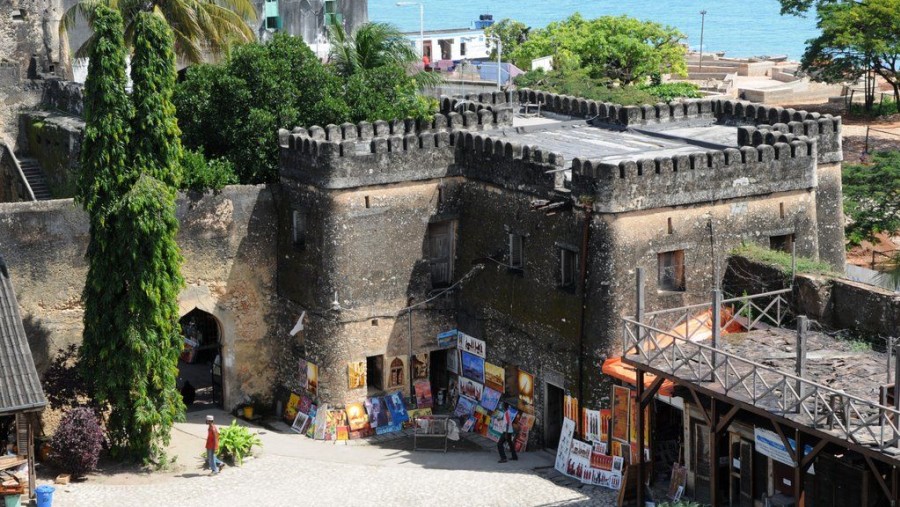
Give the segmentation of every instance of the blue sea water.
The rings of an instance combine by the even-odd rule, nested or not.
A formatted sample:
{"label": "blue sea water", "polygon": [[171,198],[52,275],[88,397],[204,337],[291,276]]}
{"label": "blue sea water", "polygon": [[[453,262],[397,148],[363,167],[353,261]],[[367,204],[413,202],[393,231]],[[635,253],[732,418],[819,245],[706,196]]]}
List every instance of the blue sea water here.
{"label": "blue sea water", "polygon": [[[484,13],[493,14],[495,20],[511,18],[521,21],[535,28],[543,27],[550,22],[563,19],[576,12],[588,17],[623,14],[676,27],[688,36],[687,42],[692,49],[699,49],[701,30],[701,10],[706,10],[703,46],[706,51],[726,51],[728,56],[788,55],[791,60],[799,60],[805,48],[805,41],[817,35],[814,16],[803,18],[780,15],[779,0],[623,0],[619,1],[599,0],[586,1],[582,0],[425,0],[425,30],[447,29],[468,27],[471,21]],[[397,0],[369,0],[369,17],[371,21],[392,23],[404,31],[419,31],[419,6],[396,6]]]}

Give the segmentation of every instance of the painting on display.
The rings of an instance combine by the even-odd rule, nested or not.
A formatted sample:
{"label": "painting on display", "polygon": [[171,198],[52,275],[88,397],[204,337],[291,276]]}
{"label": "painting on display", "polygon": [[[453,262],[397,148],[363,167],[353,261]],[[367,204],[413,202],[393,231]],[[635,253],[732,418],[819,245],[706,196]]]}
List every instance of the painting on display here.
{"label": "painting on display", "polygon": [[612,409],[600,409],[601,429],[601,441],[608,443],[609,434],[612,415]]}
{"label": "painting on display", "polygon": [[437,339],[438,347],[442,349],[451,348],[457,348],[457,341],[458,331],[455,329],[448,331],[444,332],[437,335]]}
{"label": "painting on display", "polygon": [[416,404],[417,408],[429,408],[433,407],[433,400],[430,381],[426,380],[417,380],[414,385],[416,400]]}
{"label": "painting on display", "polygon": [[466,420],[462,427],[462,431],[467,432],[471,432],[474,428],[475,423],[475,419],[474,416],[469,416]]}
{"label": "painting on display", "polygon": [[580,420],[578,408],[578,400],[574,397],[567,394],[564,397],[564,417],[571,419],[576,422],[576,433],[580,435],[578,421]]}
{"label": "painting on display", "polygon": [[329,409],[327,404],[326,404],[319,407],[316,414],[314,438],[317,440],[324,440],[326,437],[328,418]]}
{"label": "painting on display", "polygon": [[590,461],[592,469],[593,468],[605,471],[612,471],[613,467],[613,456],[607,454],[606,444],[602,443],[594,443],[592,447]]}
{"label": "painting on display", "polygon": [[463,351],[473,354],[482,358],[485,358],[486,349],[486,345],[484,341],[480,340],[459,331],[458,336],[458,348]]}
{"label": "painting on display", "polygon": [[567,467],[571,445],[573,440],[575,427],[575,422],[569,419],[564,419],[557,448],[557,453],[554,468],[562,474],[567,474]]}
{"label": "painting on display", "polygon": [[504,392],[505,376],[505,370],[501,367],[490,363],[484,362],[484,385],[502,393]]}
{"label": "painting on display", "polygon": [[297,412],[295,418],[291,427],[291,429],[297,433],[302,434],[306,432],[309,421],[309,416],[305,413],[301,412]]}
{"label": "painting on display", "polygon": [[461,358],[462,376],[472,380],[480,384],[484,384],[485,366],[484,359],[473,354],[463,351],[461,354]]}
{"label": "painting on display", "polygon": [[[633,390],[630,403],[630,411],[631,421],[630,434],[631,442],[637,442],[637,433],[638,429],[637,416],[637,407],[636,394]],[[644,442],[649,442],[649,420],[650,416],[649,405],[644,410]]]}
{"label": "painting on display", "polygon": [[308,389],[308,362],[304,359],[299,359],[298,364],[298,385],[303,389]]}
{"label": "painting on display", "polygon": [[474,432],[483,436],[488,437],[491,420],[490,414],[487,410],[480,406],[477,406],[473,415],[475,418],[475,426],[473,429]]}
{"label": "painting on display", "polygon": [[464,395],[460,396],[453,414],[454,417],[468,417],[472,415],[478,402],[474,399]]}
{"label": "painting on display", "polygon": [[417,354],[413,355],[412,365],[413,369],[413,379],[416,380],[429,378],[430,364],[430,354],[426,352],[426,353]]}
{"label": "painting on display", "polygon": [[492,411],[496,409],[501,397],[501,393],[489,387],[485,387],[482,393],[480,401],[482,406],[483,406],[490,411]]}
{"label": "painting on display", "polygon": [[301,395],[299,404],[296,411],[306,414],[310,414],[310,409],[312,405],[312,401],[310,397],[306,395]]}
{"label": "painting on display", "polygon": [[600,442],[603,440],[601,431],[602,431],[601,425],[600,410],[595,410],[583,409],[583,429],[584,437],[587,441],[594,442]]}
{"label": "painting on display", "polygon": [[401,393],[398,391],[385,396],[385,402],[390,413],[391,417],[391,424],[399,424],[408,421],[407,407],[406,406]]}
{"label": "painting on display", "polygon": [[319,370],[318,365],[314,364],[310,362],[307,362],[307,391],[314,397],[317,395],[317,391],[319,379]]}
{"label": "painting on display", "polygon": [[388,356],[385,362],[386,368],[384,368],[385,376],[385,383],[386,389],[396,389],[406,387],[406,368],[407,356]]}
{"label": "painting on display", "polygon": [[390,415],[383,398],[379,397],[370,397],[372,398],[367,398],[365,404],[370,427],[375,428],[386,425],[390,423]]}
{"label": "painting on display", "polygon": [[522,370],[518,370],[519,409],[525,412],[532,414],[534,413],[534,392],[535,388],[533,375]]}
{"label": "painting on display", "polygon": [[395,424],[391,423],[381,426],[376,429],[376,434],[379,435],[401,431],[404,424],[400,423]]}
{"label": "painting on display", "polygon": [[472,380],[461,376],[459,379],[459,394],[478,400],[481,400],[483,391],[483,385]]}
{"label": "painting on display", "polygon": [[284,410],[283,417],[285,421],[289,423],[293,423],[297,413],[301,400],[301,395],[293,392],[290,395]]}
{"label": "painting on display", "polygon": [[366,387],[366,361],[352,361],[348,363],[348,370],[349,388],[352,389],[362,388]]}
{"label": "painting on display", "polygon": [[458,375],[460,371],[459,366],[459,353],[456,349],[447,351],[446,359],[447,371]]}
{"label": "painting on display", "polygon": [[358,402],[356,403],[351,403],[346,406],[345,410],[350,428],[351,431],[358,431],[366,428],[368,421],[368,416],[363,403]]}
{"label": "painting on display", "polygon": [[488,438],[495,442],[499,441],[501,434],[505,432],[506,428],[505,411],[497,410],[492,413],[490,425],[488,433]]}
{"label": "painting on display", "polygon": [[619,440],[623,442],[627,442],[629,437],[629,422],[630,388],[619,386],[613,386],[612,413],[612,417],[611,421],[612,427],[612,438]]}
{"label": "painting on display", "polygon": [[315,436],[316,425],[317,417],[317,407],[314,403],[310,408],[308,415],[309,421],[305,435],[309,438],[314,438]]}
{"label": "painting on display", "polygon": [[[566,474],[576,479],[583,481],[590,468],[590,461],[591,445],[587,443],[577,440],[572,440],[569,454],[569,458],[566,465]],[[587,482],[590,482],[592,474],[587,476]]]}
{"label": "painting on display", "polygon": [[517,452],[525,452],[530,432],[533,427],[535,420],[535,416],[524,412],[519,414],[518,427],[518,432],[516,436],[515,445]]}

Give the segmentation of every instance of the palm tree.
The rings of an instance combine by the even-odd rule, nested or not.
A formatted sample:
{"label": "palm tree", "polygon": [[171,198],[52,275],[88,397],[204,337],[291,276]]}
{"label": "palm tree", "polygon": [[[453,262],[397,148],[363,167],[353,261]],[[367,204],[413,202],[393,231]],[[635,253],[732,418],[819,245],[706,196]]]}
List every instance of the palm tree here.
{"label": "palm tree", "polygon": [[[79,18],[83,18],[92,26],[97,7],[103,5],[120,11],[124,20],[126,44],[131,47],[134,33],[134,25],[138,12],[152,12],[162,17],[172,29],[175,39],[175,54],[187,63],[202,63],[204,53],[219,55],[229,44],[237,42],[249,42],[255,40],[255,34],[246,22],[256,19],[257,14],[251,0],[81,0],[66,11],[59,25],[61,41],[65,38],[68,30],[74,26]],[[95,41],[93,34],[76,52],[75,57],[86,57]]]}
{"label": "palm tree", "polygon": [[330,60],[339,74],[347,78],[362,71],[385,66],[398,66],[408,70],[419,86],[435,86],[443,80],[439,74],[414,70],[419,62],[419,56],[406,37],[395,26],[385,23],[368,23],[361,25],[353,34],[349,34],[340,23],[334,23],[329,26]]}

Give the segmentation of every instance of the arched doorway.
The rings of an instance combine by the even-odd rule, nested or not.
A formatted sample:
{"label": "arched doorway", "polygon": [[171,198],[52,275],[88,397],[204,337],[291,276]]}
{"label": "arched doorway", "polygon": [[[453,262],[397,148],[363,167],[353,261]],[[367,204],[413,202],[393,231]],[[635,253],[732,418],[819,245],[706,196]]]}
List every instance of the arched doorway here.
{"label": "arched doorway", "polygon": [[179,359],[178,387],[182,394],[188,411],[201,410],[214,406],[223,407],[223,399],[221,357],[221,332],[219,323],[213,315],[195,307],[180,319],[181,334],[185,344],[184,349]]}

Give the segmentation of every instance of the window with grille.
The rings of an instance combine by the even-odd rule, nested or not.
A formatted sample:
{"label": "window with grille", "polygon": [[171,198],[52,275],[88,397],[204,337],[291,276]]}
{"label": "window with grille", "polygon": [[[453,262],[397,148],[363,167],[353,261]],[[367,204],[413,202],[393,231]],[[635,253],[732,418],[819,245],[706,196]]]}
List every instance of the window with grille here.
{"label": "window with grille", "polygon": [[560,278],[559,282],[561,287],[570,288],[574,288],[575,286],[578,261],[578,253],[574,250],[563,247],[559,247],[560,273]]}
{"label": "window with grille", "polygon": [[659,290],[668,291],[685,291],[684,260],[684,250],[677,250],[658,254],[658,286]]}
{"label": "window with grille", "polygon": [[338,7],[337,0],[325,0],[324,5],[324,21],[326,26],[336,24],[343,24],[343,18]]}
{"label": "window with grille", "polygon": [[509,264],[511,268],[520,270],[524,269],[524,238],[522,235],[510,233],[509,236]]}
{"label": "window with grille", "polygon": [[296,246],[301,247],[305,247],[307,230],[307,213],[299,210],[294,210],[292,214],[292,243]]}

